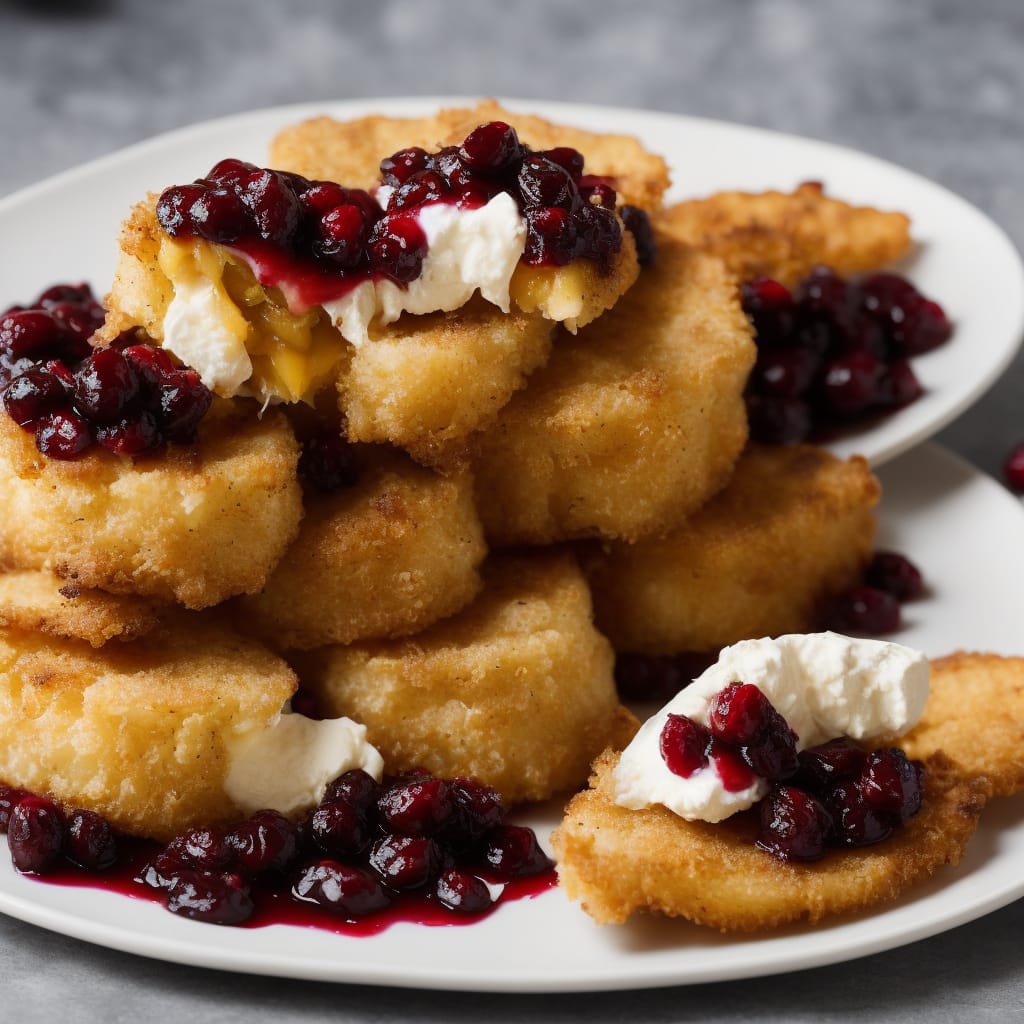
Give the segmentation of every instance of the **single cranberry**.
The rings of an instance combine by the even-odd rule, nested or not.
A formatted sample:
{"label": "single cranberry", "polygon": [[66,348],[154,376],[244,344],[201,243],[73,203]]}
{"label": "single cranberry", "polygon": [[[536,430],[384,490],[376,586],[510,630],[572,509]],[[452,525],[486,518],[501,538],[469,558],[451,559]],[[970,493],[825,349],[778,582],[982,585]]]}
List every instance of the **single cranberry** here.
{"label": "single cranberry", "polygon": [[420,275],[428,247],[426,236],[412,212],[405,211],[386,215],[377,222],[370,236],[368,246],[371,268],[399,283],[408,283]]}
{"label": "single cranberry", "polygon": [[58,410],[42,417],[36,424],[35,441],[38,450],[48,457],[62,460],[73,459],[90,447],[93,442],[92,430],[86,420],[73,411],[67,410]]}
{"label": "single cranberry", "polygon": [[942,307],[934,301],[924,299],[908,310],[902,323],[891,331],[892,344],[905,355],[917,355],[931,350],[945,343],[951,337],[952,327]]}
{"label": "single cranberry", "polygon": [[577,255],[599,262],[602,266],[607,267],[611,259],[621,248],[622,237],[620,223],[612,211],[590,204],[585,204],[574,212],[574,217],[577,227]]}
{"label": "single cranberry", "polygon": [[844,736],[802,751],[798,755],[799,768],[794,782],[802,788],[818,796],[823,796],[830,792],[837,782],[859,777],[866,760],[866,751]]}
{"label": "single cranberry", "polygon": [[25,790],[0,784],[0,833],[7,833],[11,809],[25,797],[29,795]]}
{"label": "single cranberry", "polygon": [[477,180],[474,171],[464,163],[461,157],[459,147],[455,146],[442,147],[431,159],[431,168],[439,173],[452,190],[457,192],[463,187]]}
{"label": "single cranberry", "polygon": [[1024,442],[1015,446],[1008,455],[1003,466],[1003,475],[1008,486],[1015,491],[1024,492]]}
{"label": "single cranberry", "polygon": [[69,303],[79,304],[94,302],[95,300],[90,284],[83,282],[76,285],[62,283],[53,285],[43,291],[32,304],[33,307],[47,307],[60,304]]}
{"label": "single cranberry", "polygon": [[111,867],[116,863],[118,856],[117,844],[114,832],[108,821],[98,814],[89,810],[77,809],[68,816],[65,852],[69,860],[88,870],[101,871]]}
{"label": "single cranberry", "polygon": [[331,494],[353,485],[358,477],[358,469],[354,457],[354,450],[343,437],[336,435],[312,438],[304,443],[299,462],[299,474],[304,480],[322,493]]}
{"label": "single cranberry", "polygon": [[570,210],[578,201],[578,191],[569,173],[560,165],[549,159],[535,155],[523,160],[517,176],[517,185],[524,209],[540,206],[555,206]]}
{"label": "single cranberry", "polygon": [[645,268],[653,265],[656,257],[656,241],[647,212],[641,208],[627,204],[621,207],[620,214],[624,226],[633,235],[637,253],[638,262],[641,267]]}
{"label": "single cranberry", "polygon": [[860,787],[867,804],[881,814],[889,816],[901,822],[905,822],[920,812],[922,800],[920,771],[914,763],[908,760],[904,752],[896,747],[874,751],[868,754],[860,780]]}
{"label": "single cranberry", "polygon": [[232,850],[228,843],[224,830],[218,826],[192,827],[172,839],[165,848],[165,854],[180,861],[183,865],[206,871],[218,871],[228,866],[232,859]]}
{"label": "single cranberry", "polygon": [[234,925],[242,923],[252,915],[254,906],[248,884],[238,874],[208,872],[183,867],[167,887],[167,909],[174,914],[194,920],[223,925]]}
{"label": "single cranberry", "polygon": [[294,237],[301,218],[302,208],[295,190],[282,172],[264,169],[255,171],[240,182],[242,201],[251,212],[259,235],[266,240],[286,246]]}
{"label": "single cranberry", "polygon": [[378,838],[371,847],[368,859],[369,866],[389,888],[401,891],[419,888],[432,882],[443,868],[443,852],[434,840],[423,836],[398,835],[388,833]]}
{"label": "single cranberry", "polygon": [[195,199],[188,212],[196,233],[206,240],[229,245],[253,230],[253,216],[234,187],[222,186],[209,189]]}
{"label": "single cranberry", "polygon": [[220,161],[205,175],[208,180],[224,185],[233,186],[246,179],[259,170],[254,164],[234,158],[225,158]]}
{"label": "single cranberry", "polygon": [[393,187],[401,185],[412,175],[424,170],[429,166],[430,156],[425,150],[419,147],[411,147],[399,151],[381,161],[380,168],[382,183]]}
{"label": "single cranberry", "polygon": [[307,189],[298,196],[302,205],[318,217],[327,213],[338,206],[350,204],[348,190],[339,184],[328,181],[312,181]]}
{"label": "single cranberry", "polygon": [[41,309],[29,309],[5,315],[0,322],[0,348],[6,349],[14,358],[26,357],[39,358],[45,354],[58,354],[68,340],[68,332],[65,327],[51,312]]}
{"label": "single cranberry", "polygon": [[924,584],[921,572],[909,559],[899,553],[888,551],[877,551],[866,569],[864,579],[867,584],[889,593],[902,602],[912,600],[921,596],[924,590]]}
{"label": "single cranberry", "polygon": [[345,269],[352,269],[363,260],[364,246],[368,235],[365,215],[359,206],[352,204],[342,204],[331,209],[320,218],[319,237],[316,247],[316,253]]}
{"label": "single cranberry", "polygon": [[659,747],[662,758],[671,772],[679,777],[688,778],[708,764],[707,749],[710,738],[708,731],[700,724],[685,716],[669,713],[660,735]]}
{"label": "single cranberry", "polygon": [[76,409],[95,424],[112,424],[121,419],[138,393],[139,381],[131,365],[121,352],[108,347],[95,350],[85,363],[75,372],[74,396]]}
{"label": "single cranberry", "polygon": [[740,747],[739,752],[744,761],[759,775],[771,781],[782,781],[794,775],[798,768],[796,744],[797,736],[788,726],[783,718],[773,709],[776,720],[766,735],[754,742]]}
{"label": "single cranberry", "polygon": [[542,151],[536,154],[558,165],[567,171],[570,176],[574,179],[578,178],[583,172],[584,166],[584,157],[579,151],[571,147],[562,146]]}
{"label": "single cranberry", "polygon": [[460,868],[450,868],[442,873],[434,885],[433,895],[435,900],[447,909],[464,914],[482,913],[493,905],[494,900],[488,887],[482,879]]}
{"label": "single cranberry", "polygon": [[166,373],[158,388],[159,409],[158,414],[158,424],[161,432],[167,440],[188,445],[195,441],[199,425],[211,406],[214,394],[202,381],[198,373],[190,368],[182,368]]}
{"label": "single cranberry", "polygon": [[205,187],[200,184],[188,184],[170,187],[164,190],[158,201],[156,209],[158,221],[166,232],[173,237],[194,234],[194,229],[190,215],[190,210],[193,205],[205,192]]}
{"label": "single cranberry", "polygon": [[791,444],[803,441],[810,435],[813,424],[810,406],[802,399],[784,399],[758,394],[748,394],[746,403],[750,435],[753,440],[769,444]]}
{"label": "single cranberry", "polygon": [[459,156],[463,163],[475,171],[500,171],[522,157],[523,152],[515,129],[502,121],[493,121],[477,127],[467,135],[459,149]]}
{"label": "single cranberry", "polygon": [[675,695],[718,658],[716,653],[697,653],[672,656],[655,656],[625,653],[617,654],[615,664],[615,680],[620,695],[624,698],[634,700],[665,701]]}
{"label": "single cranberry", "polygon": [[877,387],[877,400],[879,404],[889,409],[901,408],[918,398],[924,391],[908,360],[898,359],[891,362],[883,368]]}
{"label": "single cranberry", "polygon": [[317,846],[325,852],[337,856],[344,856],[356,853],[366,845],[370,837],[365,817],[353,805],[342,799],[337,799],[327,803],[322,803],[314,809],[310,821],[310,829],[312,837]]}
{"label": "single cranberry", "polygon": [[128,456],[135,456],[159,447],[164,441],[155,415],[147,410],[143,410],[137,414],[123,418],[116,423],[99,426],[96,431],[96,441],[99,446],[113,453]]}
{"label": "single cranberry", "polygon": [[298,848],[295,826],[285,817],[275,810],[260,810],[227,832],[226,841],[228,847],[232,852],[234,864],[241,870],[249,874],[257,874],[272,870],[283,871],[295,858]]}
{"label": "single cranberry", "polygon": [[409,835],[430,836],[438,834],[454,814],[454,806],[448,783],[441,779],[428,778],[420,781],[392,784],[378,798],[376,805],[380,819],[389,829]]}
{"label": "single cranberry", "polygon": [[163,380],[177,372],[177,367],[168,351],[158,346],[147,344],[130,344],[120,350],[135,372],[137,378],[151,389],[155,389]]}
{"label": "single cranberry", "polygon": [[8,842],[14,867],[21,872],[42,874],[54,867],[60,858],[66,834],[64,815],[54,801],[40,796],[29,794],[22,798],[11,810],[8,825]]}
{"label": "single cranberry", "polygon": [[708,750],[708,756],[725,790],[729,792],[738,792],[749,788],[757,782],[757,775],[744,758],[740,750],[716,738],[712,738]]}
{"label": "single cranberry", "polygon": [[771,724],[771,713],[774,709],[770,701],[757,686],[734,681],[717,693],[712,700],[709,709],[709,727],[712,734],[736,746],[753,743],[766,734]]}
{"label": "single cranberry", "polygon": [[799,398],[808,392],[820,365],[820,359],[812,350],[800,348],[786,349],[769,349],[760,349],[752,378],[751,384],[759,393],[785,399]]}
{"label": "single cranberry", "polygon": [[292,886],[291,895],[299,901],[315,904],[325,910],[350,918],[362,917],[383,909],[389,904],[389,898],[378,881],[367,871],[331,860],[324,859],[312,864],[303,869]]}
{"label": "single cranberry", "polygon": [[387,207],[388,211],[407,209],[438,201],[450,197],[451,189],[448,183],[436,170],[425,170],[413,175],[394,191],[389,200]]}
{"label": "single cranberry", "polygon": [[165,852],[161,852],[151,860],[145,863],[135,876],[135,881],[157,890],[166,890],[172,885],[182,872],[196,870],[186,866],[180,859]]}
{"label": "single cranberry", "polygon": [[350,804],[359,814],[366,816],[374,808],[380,789],[379,783],[367,772],[358,768],[347,771],[327,785],[322,803],[329,803],[336,800],[343,800]]}
{"label": "single cranberry", "polygon": [[810,861],[817,860],[824,854],[832,825],[831,816],[820,800],[794,786],[775,786],[760,804],[760,829],[757,846],[782,860]]}
{"label": "single cranberry", "polygon": [[550,869],[554,865],[541,848],[532,829],[521,826],[503,824],[486,835],[484,858],[490,869],[500,878],[506,880],[538,874]]}
{"label": "single cranberry", "polygon": [[576,222],[568,211],[557,207],[538,207],[526,211],[525,218],[527,235],[523,258],[526,263],[533,265],[549,264],[558,266],[565,265],[572,261],[576,254],[577,230]]}
{"label": "single cranberry", "polygon": [[841,331],[847,330],[850,323],[850,298],[847,282],[828,267],[820,266],[814,268],[802,284],[797,296],[797,301],[802,314],[822,317],[832,326]]}
{"label": "single cranberry", "polygon": [[502,823],[506,814],[501,796],[496,790],[473,778],[455,777],[449,781],[449,790],[453,804],[454,812],[444,833],[446,841],[459,845],[469,845],[477,841],[485,834]]}
{"label": "single cranberry", "polygon": [[907,311],[922,301],[922,297],[913,284],[901,276],[886,272],[882,272],[871,275],[860,283],[861,302],[864,309],[883,322],[902,322]]}
{"label": "single cranberry", "polygon": [[882,367],[877,357],[867,351],[851,352],[826,364],[821,373],[819,388],[821,398],[830,412],[841,418],[855,416],[877,403]]}
{"label": "single cranberry", "polygon": [[856,780],[847,780],[837,784],[827,798],[825,804],[832,817],[835,840],[839,846],[854,847],[870,845],[891,836],[893,829],[890,816],[878,813],[867,801],[863,790]]}
{"label": "single cranberry", "polygon": [[902,622],[899,600],[890,594],[871,586],[861,585],[842,596],[835,602],[828,620],[829,628],[841,633],[850,633],[866,635],[884,635],[898,630]]}
{"label": "single cranberry", "polygon": [[53,373],[42,368],[28,370],[12,380],[3,391],[3,404],[10,417],[20,426],[25,427],[34,426],[35,422],[43,416],[69,404],[69,396],[62,380]]}

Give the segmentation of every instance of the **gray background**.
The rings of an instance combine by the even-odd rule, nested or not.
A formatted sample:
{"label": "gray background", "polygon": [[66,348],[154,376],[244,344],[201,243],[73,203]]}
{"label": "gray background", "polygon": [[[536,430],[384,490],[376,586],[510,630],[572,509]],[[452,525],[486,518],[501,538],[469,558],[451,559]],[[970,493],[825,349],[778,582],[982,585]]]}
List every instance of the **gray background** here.
{"label": "gray background", "polygon": [[[765,0],[699,0],[620,3],[598,0],[503,3],[380,0],[376,3],[230,0],[78,0],[0,0],[0,195],[158,132],[214,116],[293,101],[419,94],[496,94],[642,107],[739,121],[826,139],[868,151],[932,177],[977,204],[1024,247],[1024,7],[1022,0]],[[807,1020],[989,1021],[1019,1019],[1024,1007],[1020,935],[1024,934],[1024,901],[977,922],[901,950],[839,966],[759,981],[597,996],[491,997],[323,985],[241,977],[163,964],[95,948],[10,920],[0,918],[0,1020],[132,1021],[142,1019],[221,1021],[420,1020]],[[1012,444],[1024,439],[1024,357],[980,403],[941,435],[939,439],[994,475]]]}

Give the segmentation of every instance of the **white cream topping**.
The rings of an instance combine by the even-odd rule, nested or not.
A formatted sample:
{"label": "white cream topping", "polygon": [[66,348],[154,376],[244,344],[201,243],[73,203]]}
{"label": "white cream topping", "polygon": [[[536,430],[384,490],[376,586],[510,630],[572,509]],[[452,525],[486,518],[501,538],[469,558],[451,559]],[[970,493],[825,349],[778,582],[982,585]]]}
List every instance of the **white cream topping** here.
{"label": "white cream topping", "polygon": [[296,713],[284,712],[266,729],[253,731],[234,739],[229,746],[230,763],[225,785],[225,793],[246,813],[268,808],[288,815],[315,805],[322,799],[327,784],[343,772],[356,768],[365,770],[379,781],[383,770],[383,759],[377,750],[366,741],[366,727],[347,718],[314,720]]}
{"label": "white cream topping", "polygon": [[[417,210],[417,219],[427,239],[428,249],[420,276],[403,288],[389,280],[365,281],[343,297],[324,304],[324,308],[342,335],[356,347],[367,342],[371,320],[385,325],[396,321],[403,312],[418,314],[461,308],[478,289],[483,298],[508,313],[510,306],[509,283],[525,247],[526,229],[514,199],[508,193],[499,193],[481,208],[465,209],[446,203],[430,204]],[[377,199],[385,206],[391,190],[385,187],[378,190]]]}
{"label": "white cream topping", "polygon": [[174,295],[165,314],[163,325],[163,346],[198,372],[204,384],[219,394],[232,396],[238,393],[242,385],[252,375],[252,364],[245,346],[246,333],[243,320],[241,332],[237,323],[227,322],[223,316],[223,301],[218,295],[218,284],[198,276],[193,279],[174,280]]}
{"label": "white cream topping", "polygon": [[928,696],[929,666],[924,654],[898,644],[825,632],[744,641],[723,649],[720,659],[646,722],[623,753],[614,774],[617,803],[632,810],[659,804],[688,820],[720,821],[755,804],[768,790],[763,778],[741,791],[727,791],[712,764],[684,779],[671,773],[660,753],[660,736],[669,714],[686,716],[706,726],[713,696],[735,681],[757,685],[798,735],[798,750],[846,735],[857,740],[873,740],[900,735],[918,722]]}

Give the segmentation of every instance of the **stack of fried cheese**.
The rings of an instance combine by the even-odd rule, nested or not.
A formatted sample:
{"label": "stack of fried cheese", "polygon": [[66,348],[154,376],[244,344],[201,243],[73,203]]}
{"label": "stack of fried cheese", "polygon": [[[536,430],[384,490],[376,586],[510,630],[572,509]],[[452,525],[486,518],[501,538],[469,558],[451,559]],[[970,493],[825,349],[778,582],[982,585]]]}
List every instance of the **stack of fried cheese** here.
{"label": "stack of fried cheese", "polygon": [[[587,168],[651,216],[658,248],[653,264],[640,270],[631,232],[605,272],[581,259],[564,266],[518,267],[508,314],[477,297],[457,311],[403,316],[357,347],[291,316],[279,292],[260,286],[211,243],[176,250],[156,219],[154,196],[139,202],[127,222],[101,344],[127,331],[159,344],[181,261],[224,296],[246,296],[243,325],[264,383],[277,379],[260,326],[273,323],[281,338],[305,331],[317,360],[297,377],[317,385],[298,402],[263,403],[246,397],[216,397],[195,442],[134,459],[95,449],[70,463],[48,460],[6,414],[0,417],[0,692],[4,735],[0,779],[100,812],[126,832],[157,837],[247,813],[229,784],[235,742],[298,717],[289,702],[299,684],[330,714],[361,722],[390,774],[421,765],[439,775],[474,775],[514,802],[541,800],[584,784],[592,761],[604,748],[621,749],[637,725],[616,697],[614,651],[662,654],[711,649],[748,636],[810,628],[816,601],[855,582],[872,548],[877,485],[862,460],[841,461],[815,448],[748,449],[743,393],[756,351],[738,295],[738,223],[760,217],[760,271],[772,271],[765,251],[817,262],[838,245],[855,267],[896,258],[906,245],[905,220],[800,193],[801,215],[783,217],[761,197],[730,198],[727,218],[662,208],[666,165],[633,140],[560,127],[486,103],[415,120],[370,118],[344,124],[322,118],[289,128],[272,143],[271,165],[311,177],[369,187],[382,157],[402,147],[458,140],[481,121],[507,120],[535,150],[571,145],[584,153]],[[305,441],[326,434],[345,439],[351,471],[342,485],[321,491],[299,469]],[[868,250],[857,248],[865,220],[874,226]],[[806,229],[828,209],[828,232]]]}

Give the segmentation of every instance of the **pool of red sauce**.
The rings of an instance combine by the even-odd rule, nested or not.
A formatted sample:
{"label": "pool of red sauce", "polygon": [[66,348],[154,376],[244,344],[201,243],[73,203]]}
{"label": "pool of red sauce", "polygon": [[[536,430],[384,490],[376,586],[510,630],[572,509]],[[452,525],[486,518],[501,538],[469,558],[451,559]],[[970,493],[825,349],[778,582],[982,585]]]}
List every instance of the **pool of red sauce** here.
{"label": "pool of red sauce", "polygon": [[[365,937],[379,934],[395,924],[403,922],[428,926],[460,926],[472,924],[485,918],[507,903],[534,897],[555,887],[558,879],[552,869],[539,875],[507,882],[499,898],[491,908],[480,914],[465,915],[446,910],[424,896],[408,893],[402,894],[386,909],[361,919],[339,918],[315,905],[297,901],[290,896],[287,883],[282,880],[276,885],[261,880],[253,886],[254,913],[250,919],[235,927],[252,928],[281,925],[311,928],[349,936]],[[134,880],[135,874],[162,848],[156,844],[121,840],[119,861],[113,868],[101,873],[88,872],[67,863],[43,876],[25,876],[44,884],[101,890],[162,905],[166,902],[162,893]]]}

